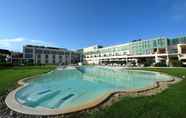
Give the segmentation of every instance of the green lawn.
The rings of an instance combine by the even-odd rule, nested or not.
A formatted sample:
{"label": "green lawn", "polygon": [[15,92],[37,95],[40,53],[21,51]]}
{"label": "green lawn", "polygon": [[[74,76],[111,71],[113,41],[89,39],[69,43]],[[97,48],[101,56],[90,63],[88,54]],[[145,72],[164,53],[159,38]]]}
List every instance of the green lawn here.
{"label": "green lawn", "polygon": [[[120,101],[107,108],[101,111],[90,114],[89,115],[90,118],[186,118],[186,79],[185,79],[179,83],[172,85],[166,90],[159,94],[153,96],[145,97],[122,97]],[[180,77],[185,76],[186,78],[186,68],[153,68],[155,69],[150,68],[146,68],[143,70],[148,70],[161,72]]]}
{"label": "green lawn", "polygon": [[[120,101],[105,109],[101,111],[92,113],[87,115],[87,117],[94,118],[186,118],[186,79],[185,79],[179,83],[172,85],[166,90],[159,94],[153,96],[145,97],[122,97]],[[30,66],[28,67],[17,67],[6,69],[0,69],[0,94],[4,93],[4,91],[8,88],[16,85],[16,81],[25,77],[31,76],[47,72],[55,68],[55,66]],[[157,71],[161,72],[180,77],[185,76],[186,78],[186,68],[153,68],[155,69],[150,68],[146,68],[143,70],[148,70]]]}
{"label": "green lawn", "polygon": [[35,75],[47,72],[55,68],[55,66],[49,65],[45,66],[27,66],[19,67],[15,67],[0,69],[0,95],[4,93],[7,88],[15,87],[17,81],[26,77]]}

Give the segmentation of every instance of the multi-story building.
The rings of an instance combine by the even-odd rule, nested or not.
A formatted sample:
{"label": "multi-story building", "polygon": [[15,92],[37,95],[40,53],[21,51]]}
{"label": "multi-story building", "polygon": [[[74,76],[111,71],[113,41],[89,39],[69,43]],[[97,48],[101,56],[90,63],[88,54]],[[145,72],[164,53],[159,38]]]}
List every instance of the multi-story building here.
{"label": "multi-story building", "polygon": [[182,64],[186,64],[186,37],[170,38],[160,37],[162,38],[156,38],[148,40],[135,40],[131,42],[119,45],[117,45],[106,47],[99,46],[97,45],[86,48],[83,49],[84,57],[84,63],[89,64],[118,64],[125,65],[129,63],[135,63],[136,65],[140,64],[144,64],[149,65],[156,64],[162,62],[168,65],[170,65],[178,62],[178,61],[182,63]]}
{"label": "multi-story building", "polygon": [[23,47],[23,56],[24,60],[26,63],[41,64],[72,64],[78,62],[79,62],[79,53],[75,52],[76,51],[71,51],[64,48],[57,48],[51,47],[39,46],[31,45],[27,45]]}

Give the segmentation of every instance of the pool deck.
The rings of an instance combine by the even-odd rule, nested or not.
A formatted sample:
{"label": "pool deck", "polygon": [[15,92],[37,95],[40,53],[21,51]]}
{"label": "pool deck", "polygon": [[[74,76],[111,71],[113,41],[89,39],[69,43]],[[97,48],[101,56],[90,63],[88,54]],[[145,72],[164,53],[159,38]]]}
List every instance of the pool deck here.
{"label": "pool deck", "polygon": [[[80,105],[81,106],[76,107],[72,107],[68,108],[69,107],[54,109],[50,109],[42,107],[33,108],[31,107],[26,106],[18,102],[15,97],[17,91],[18,91],[28,85],[27,80],[33,79],[35,77],[31,77],[23,79],[17,82],[20,86],[16,89],[9,93],[5,100],[5,102],[9,108],[13,110],[24,114],[37,115],[53,115],[64,114],[69,113],[76,112],[88,109],[95,107],[100,104],[102,103],[112,95],[116,93],[138,93],[151,90],[162,86],[162,83],[166,85],[167,87],[169,84],[173,84],[182,80],[181,78],[174,77],[170,76],[170,80],[166,81],[157,81],[153,86],[149,86],[145,88],[141,89],[133,89],[125,91],[111,92],[106,92],[106,93],[99,96],[93,100],[90,101]],[[140,70],[134,70],[137,71],[142,71]],[[164,75],[166,75],[165,73]]]}

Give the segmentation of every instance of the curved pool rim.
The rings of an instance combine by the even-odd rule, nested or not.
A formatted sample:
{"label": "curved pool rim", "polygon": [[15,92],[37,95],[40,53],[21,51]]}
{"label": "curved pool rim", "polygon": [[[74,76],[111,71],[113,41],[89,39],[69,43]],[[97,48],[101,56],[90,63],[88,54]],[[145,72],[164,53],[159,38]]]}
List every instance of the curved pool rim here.
{"label": "curved pool rim", "polygon": [[[93,108],[104,102],[106,100],[111,96],[116,93],[122,92],[124,93],[128,93],[133,92],[131,93],[147,91],[156,88],[157,88],[161,85],[158,83],[163,82],[170,82],[175,81],[180,78],[168,75],[169,74],[160,73],[160,72],[141,70],[131,70],[133,71],[150,72],[154,73],[158,73],[161,75],[165,75],[171,78],[168,80],[161,81],[157,81],[152,85],[154,86],[149,86],[142,89],[135,89],[119,91],[111,92],[107,92],[104,94],[95,98],[95,100],[89,103],[82,105],[78,107],[70,108],[59,108],[51,109],[42,107],[38,108],[34,108],[24,105],[20,103],[16,100],[16,93],[21,89],[25,87],[30,84],[26,81],[34,79],[45,74],[47,74],[46,73],[38,75],[25,78],[18,81],[17,84],[20,85],[19,87],[12,91],[8,94],[5,100],[6,105],[11,109],[17,112],[30,115],[55,115],[71,113]],[[49,73],[53,71],[48,72]],[[120,70],[115,70],[118,71]]]}

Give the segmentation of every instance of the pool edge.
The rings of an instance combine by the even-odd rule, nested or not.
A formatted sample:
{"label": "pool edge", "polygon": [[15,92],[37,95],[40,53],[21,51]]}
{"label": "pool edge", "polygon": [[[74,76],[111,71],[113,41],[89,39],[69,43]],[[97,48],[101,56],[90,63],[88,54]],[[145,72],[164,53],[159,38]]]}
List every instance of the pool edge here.
{"label": "pool edge", "polygon": [[[89,103],[83,105],[77,108],[77,107],[69,109],[70,108],[64,109],[57,109],[39,108],[32,108],[21,104],[16,100],[15,96],[17,91],[18,91],[24,87],[30,84],[25,81],[28,80],[32,79],[35,77],[43,75],[43,74],[35,76],[25,78],[20,80],[17,82],[20,86],[12,91],[8,94],[5,100],[6,105],[11,109],[17,112],[25,114],[34,115],[53,115],[64,114],[76,112],[81,111],[88,109],[94,108],[95,107],[102,103],[111,96],[118,93],[138,93],[151,90],[157,88],[161,86],[161,83],[167,84],[167,85],[176,83],[182,80],[182,79],[177,77],[171,76],[167,74],[162,74],[164,75],[166,75],[170,77],[170,80],[164,81],[156,81],[153,86],[149,86],[145,88],[141,89],[136,89],[124,91],[110,92],[108,92]],[[139,71],[145,71],[143,70],[136,70]],[[152,72],[154,71],[149,71]],[[160,72],[155,72],[158,73]],[[51,70],[50,72],[52,72]],[[161,74],[163,73],[159,73]]]}

